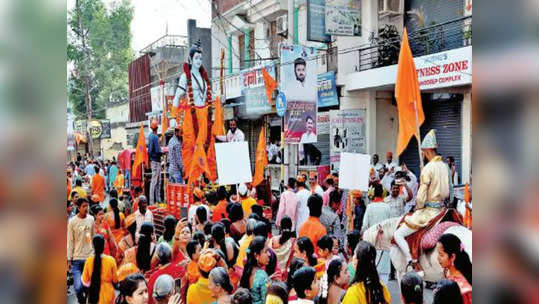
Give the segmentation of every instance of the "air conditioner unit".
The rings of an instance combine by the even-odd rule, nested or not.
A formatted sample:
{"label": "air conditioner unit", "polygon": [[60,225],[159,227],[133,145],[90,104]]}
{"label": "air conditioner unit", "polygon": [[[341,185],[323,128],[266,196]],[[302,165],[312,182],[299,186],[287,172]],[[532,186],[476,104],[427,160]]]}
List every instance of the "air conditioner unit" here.
{"label": "air conditioner unit", "polygon": [[403,0],[379,0],[378,3],[378,11],[379,15],[383,17],[388,16],[402,15],[403,7]]}
{"label": "air conditioner unit", "polygon": [[277,34],[286,34],[286,33],[288,29],[287,15],[283,15],[276,18],[276,30]]}

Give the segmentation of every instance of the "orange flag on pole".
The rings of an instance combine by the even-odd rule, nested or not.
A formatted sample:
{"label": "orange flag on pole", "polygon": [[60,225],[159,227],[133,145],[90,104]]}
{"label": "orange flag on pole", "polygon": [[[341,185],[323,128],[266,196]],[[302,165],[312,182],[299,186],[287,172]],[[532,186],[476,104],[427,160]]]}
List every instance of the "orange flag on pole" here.
{"label": "orange flag on pole", "polygon": [[272,96],[273,92],[277,86],[278,85],[274,78],[268,73],[264,67],[262,67],[262,73],[265,85],[266,93],[267,95],[268,103],[272,104]]}
{"label": "orange flag on pole", "polygon": [[418,144],[420,144],[419,126],[424,122],[425,118],[423,110],[416,68],[413,60],[413,56],[409,44],[406,28],[404,28],[402,41],[399,55],[397,75],[395,87],[395,95],[397,103],[399,124],[399,128],[396,152],[398,156],[405,150],[412,136],[416,136]]}
{"label": "orange flag on pole", "polygon": [[168,116],[166,111],[165,110],[162,116],[162,120],[161,131],[162,138],[165,138],[165,132],[168,130],[169,126],[169,121]]}
{"label": "orange flag on pole", "polygon": [[266,147],[265,128],[264,125],[260,131],[255,158],[255,171],[252,184],[256,187],[264,180],[264,171],[268,164]]}
{"label": "orange flag on pole", "polygon": [[206,177],[210,175],[210,171],[208,165],[205,151],[202,144],[197,143],[195,147],[194,153],[189,167],[189,182],[191,183],[195,181],[202,173],[206,173]]}
{"label": "orange flag on pole", "polygon": [[[183,139],[182,148],[182,156],[184,164],[186,168],[190,168],[191,160],[192,160],[193,152],[195,141],[195,136],[194,131],[192,114],[190,108],[184,109],[184,114],[182,128],[182,135]],[[188,177],[188,170],[185,170],[184,174],[185,174],[184,178]]]}
{"label": "orange flag on pole", "polygon": [[224,124],[224,119],[223,110],[221,102],[219,95],[214,101],[215,105],[214,114],[214,120],[211,131],[213,136],[225,135]]}
{"label": "orange flag on pole", "polygon": [[210,144],[208,148],[207,155],[207,162],[209,170],[209,174],[208,179],[214,183],[217,178],[216,155],[215,146],[215,138],[213,135],[211,138]]}
{"label": "orange flag on pole", "polygon": [[146,164],[144,165],[148,166],[148,155],[145,138],[143,126],[141,122],[139,133],[136,149],[136,152],[132,169],[133,175],[134,177],[137,173],[137,170],[139,170],[141,164]]}

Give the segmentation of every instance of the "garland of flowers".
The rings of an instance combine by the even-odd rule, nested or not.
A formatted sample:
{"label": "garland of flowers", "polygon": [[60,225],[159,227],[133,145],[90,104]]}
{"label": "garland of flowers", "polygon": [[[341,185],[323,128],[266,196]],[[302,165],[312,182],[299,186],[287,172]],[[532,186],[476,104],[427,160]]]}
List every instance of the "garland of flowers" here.
{"label": "garland of flowers", "polygon": [[[191,73],[190,66],[187,62],[183,62],[183,68],[185,75],[186,73],[187,85],[187,91],[190,103],[194,105],[194,97],[192,85],[192,77]],[[206,82],[207,86],[206,93],[206,99],[205,104],[206,104],[212,101],[211,88],[209,78],[207,73],[203,66],[201,66],[200,69],[200,73],[202,77],[204,82]]]}

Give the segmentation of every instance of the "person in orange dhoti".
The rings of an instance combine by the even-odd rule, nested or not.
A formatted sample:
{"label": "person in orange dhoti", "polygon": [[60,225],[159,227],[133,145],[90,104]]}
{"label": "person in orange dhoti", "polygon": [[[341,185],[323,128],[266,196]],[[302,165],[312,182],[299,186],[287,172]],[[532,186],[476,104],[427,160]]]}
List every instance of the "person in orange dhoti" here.
{"label": "person in orange dhoti", "polygon": [[100,168],[97,164],[95,168],[96,172],[91,181],[91,191],[92,195],[97,195],[99,198],[99,202],[103,202],[105,198],[105,178],[101,175],[99,173]]}

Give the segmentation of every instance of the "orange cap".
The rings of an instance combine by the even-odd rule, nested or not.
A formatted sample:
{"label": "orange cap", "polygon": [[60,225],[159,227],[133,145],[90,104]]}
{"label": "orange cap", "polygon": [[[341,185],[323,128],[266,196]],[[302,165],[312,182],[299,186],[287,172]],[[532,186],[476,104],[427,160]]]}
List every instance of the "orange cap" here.
{"label": "orange cap", "polygon": [[150,127],[153,131],[154,130],[158,128],[158,121],[156,119],[152,119],[151,122]]}
{"label": "orange cap", "polygon": [[297,175],[296,180],[298,181],[296,182],[304,183],[305,181],[305,179],[303,175]]}
{"label": "orange cap", "polygon": [[215,257],[215,253],[211,250],[207,250],[202,252],[200,256],[197,264],[200,270],[205,272],[209,272],[214,268],[217,263],[217,261]]}
{"label": "orange cap", "polygon": [[121,266],[120,267],[117,271],[118,281],[120,282],[124,280],[127,277],[132,274],[140,272],[140,271],[135,264],[131,263],[128,263]]}
{"label": "orange cap", "polygon": [[387,157],[392,157],[393,155],[391,151],[388,151],[386,154]]}

